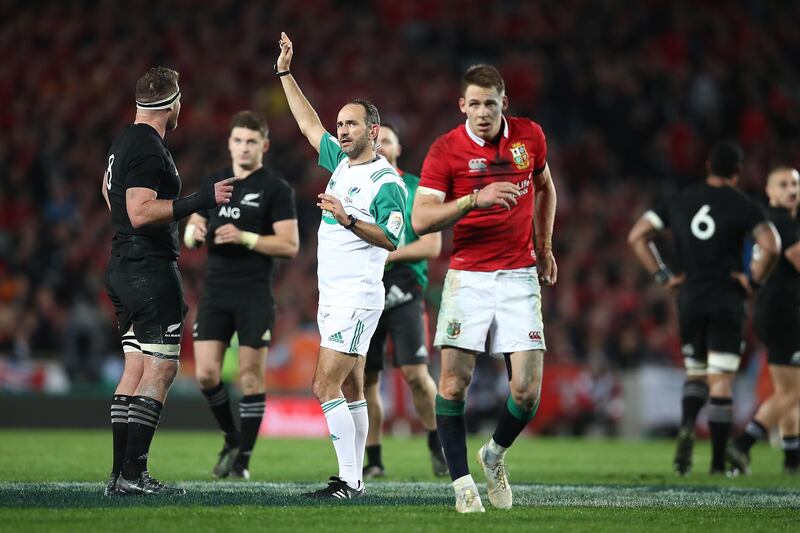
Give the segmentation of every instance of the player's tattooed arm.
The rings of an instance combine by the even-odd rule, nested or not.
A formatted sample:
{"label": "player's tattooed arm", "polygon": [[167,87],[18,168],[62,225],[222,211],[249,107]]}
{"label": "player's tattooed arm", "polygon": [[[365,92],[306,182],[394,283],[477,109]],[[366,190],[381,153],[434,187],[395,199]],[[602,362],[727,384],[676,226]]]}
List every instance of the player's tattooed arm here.
{"label": "player's tattooed arm", "polygon": [[280,80],[291,111],[301,131],[315,150],[320,152],[320,142],[325,130],[316,112],[300,89],[296,81],[291,73],[285,75],[281,74],[290,70],[293,53],[293,43],[283,31],[279,40],[280,54],[276,62],[275,67],[280,76]]}

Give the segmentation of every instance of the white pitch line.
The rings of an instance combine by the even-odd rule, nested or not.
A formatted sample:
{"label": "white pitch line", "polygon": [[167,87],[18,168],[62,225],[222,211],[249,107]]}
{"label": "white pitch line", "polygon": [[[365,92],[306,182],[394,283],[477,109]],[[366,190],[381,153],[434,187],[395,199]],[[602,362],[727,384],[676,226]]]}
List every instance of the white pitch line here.
{"label": "white pitch line", "polygon": [[[800,498],[797,491],[773,488],[767,489],[728,487],[689,487],[566,485],[529,484],[512,486],[516,507],[586,507],[609,508],[664,508],[687,507],[720,508],[787,508],[800,510]],[[269,497],[291,497],[304,491],[319,488],[323,483],[290,483],[256,482],[240,483],[187,481],[174,483],[189,490],[187,505],[197,505],[194,496],[219,496],[251,498],[256,492],[266,499],[262,502],[268,505]],[[423,482],[384,482],[368,483],[368,498],[374,498],[376,504],[413,505],[415,500],[422,505],[438,505],[451,500],[452,490],[448,483]],[[103,483],[79,482],[19,483],[14,482],[0,482],[0,507],[9,495],[32,497],[37,493],[63,492],[63,496],[101,494]],[[485,493],[485,484],[478,485]]]}

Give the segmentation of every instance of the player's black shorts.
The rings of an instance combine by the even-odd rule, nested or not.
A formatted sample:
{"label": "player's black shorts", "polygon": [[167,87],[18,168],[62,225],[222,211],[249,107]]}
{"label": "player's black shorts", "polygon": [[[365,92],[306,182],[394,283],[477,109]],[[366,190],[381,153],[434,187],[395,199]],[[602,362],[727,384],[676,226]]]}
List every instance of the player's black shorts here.
{"label": "player's black shorts", "polygon": [[[705,369],[708,364],[708,351],[724,354],[735,354],[738,358],[742,351],[744,316],[740,309],[708,312],[696,312],[679,308],[679,324],[682,348],[687,371],[690,375],[693,368],[700,368]],[[735,372],[736,368],[729,368],[724,370]],[[738,369],[738,360],[735,365]]]}
{"label": "player's black shorts", "polygon": [[768,364],[775,365],[800,366],[800,303],[791,298],[783,298],[777,297],[768,302],[758,301],[754,315],[754,327],[757,337],[766,345]]}
{"label": "player's black shorts", "polygon": [[132,327],[137,346],[143,353],[170,360],[178,360],[184,318],[188,308],[184,300],[179,270],[175,261],[151,257],[134,259],[112,256],[106,275],[106,287],[108,295],[115,307],[120,335],[124,336]]}
{"label": "player's black shorts", "polygon": [[428,363],[427,334],[428,327],[423,298],[420,294],[412,300],[383,312],[375,332],[371,340],[365,365],[365,371],[381,371],[384,367],[384,357],[387,335],[391,337],[394,348],[394,359],[393,363],[395,367],[407,365]]}
{"label": "player's black shorts", "polygon": [[238,333],[239,345],[258,348],[270,345],[275,319],[275,308],[271,292],[268,287],[264,289],[228,290],[213,288],[207,286],[204,290],[199,303],[193,334],[195,341],[214,340],[229,343],[234,332]]}

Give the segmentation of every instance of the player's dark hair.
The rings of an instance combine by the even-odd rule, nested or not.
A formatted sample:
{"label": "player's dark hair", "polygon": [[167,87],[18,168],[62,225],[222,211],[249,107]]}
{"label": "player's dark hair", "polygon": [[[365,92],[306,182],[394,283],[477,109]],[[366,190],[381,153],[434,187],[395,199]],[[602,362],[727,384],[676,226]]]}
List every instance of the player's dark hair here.
{"label": "player's dark hair", "polygon": [[461,92],[464,96],[468,86],[473,85],[484,88],[492,88],[496,89],[498,93],[503,94],[505,90],[505,86],[504,81],[498,70],[494,66],[483,64],[479,64],[469,67],[462,77],[461,84]]}
{"label": "player's dark hair", "polygon": [[728,179],[732,178],[733,176],[741,173],[744,159],[744,153],[741,147],[737,143],[730,141],[719,141],[712,146],[708,160],[709,172],[713,175]]}
{"label": "player's dark hair", "polygon": [[268,126],[265,118],[258,113],[248,110],[238,112],[234,115],[231,121],[230,128],[231,132],[235,127],[243,127],[261,133],[262,137],[266,138],[268,134]]}
{"label": "player's dark hair", "polygon": [[391,130],[399,140],[400,136],[400,133],[398,127],[393,123],[384,121],[379,125],[383,128],[387,128]]}
{"label": "player's dark hair", "polygon": [[366,117],[366,124],[368,128],[374,125],[381,125],[380,117],[376,106],[366,99],[360,98],[354,98],[348,103],[353,104],[360,105],[364,108]]}
{"label": "player's dark hair", "polygon": [[135,97],[137,102],[147,103],[152,102],[157,102],[170,96],[178,90],[178,85],[179,73],[175,70],[164,67],[154,67],[137,80]]}

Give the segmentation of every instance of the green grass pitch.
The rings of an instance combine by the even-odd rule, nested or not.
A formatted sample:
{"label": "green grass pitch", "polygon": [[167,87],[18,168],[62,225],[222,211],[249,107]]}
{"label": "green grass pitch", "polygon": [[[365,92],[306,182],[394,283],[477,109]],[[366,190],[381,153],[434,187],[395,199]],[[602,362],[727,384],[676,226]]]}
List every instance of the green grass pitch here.
{"label": "green grass pitch", "polygon": [[508,462],[516,506],[510,511],[493,510],[485,494],[484,480],[471,457],[484,440],[471,437],[469,447],[472,473],[479,483],[487,512],[480,515],[457,515],[453,509],[453,493],[448,481],[432,477],[424,438],[388,438],[383,447],[388,477],[367,483],[368,496],[362,500],[321,505],[298,498],[299,492],[319,487],[336,469],[332,446],[324,439],[260,439],[251,464],[252,479],[248,482],[214,481],[209,474],[222,440],[216,433],[159,431],[151,449],[150,470],[157,478],[182,485],[190,492],[181,498],[103,498],[102,490],[110,465],[110,432],[4,430],[0,432],[0,531],[285,531],[458,531],[672,531],[796,531],[800,508],[800,477],[780,474],[781,452],[762,444],[754,449],[753,475],[731,479],[708,476],[709,444],[701,442],[696,446],[694,474],[682,479],[672,475],[670,467],[674,444],[670,441],[624,441],[522,437],[509,453]]}

